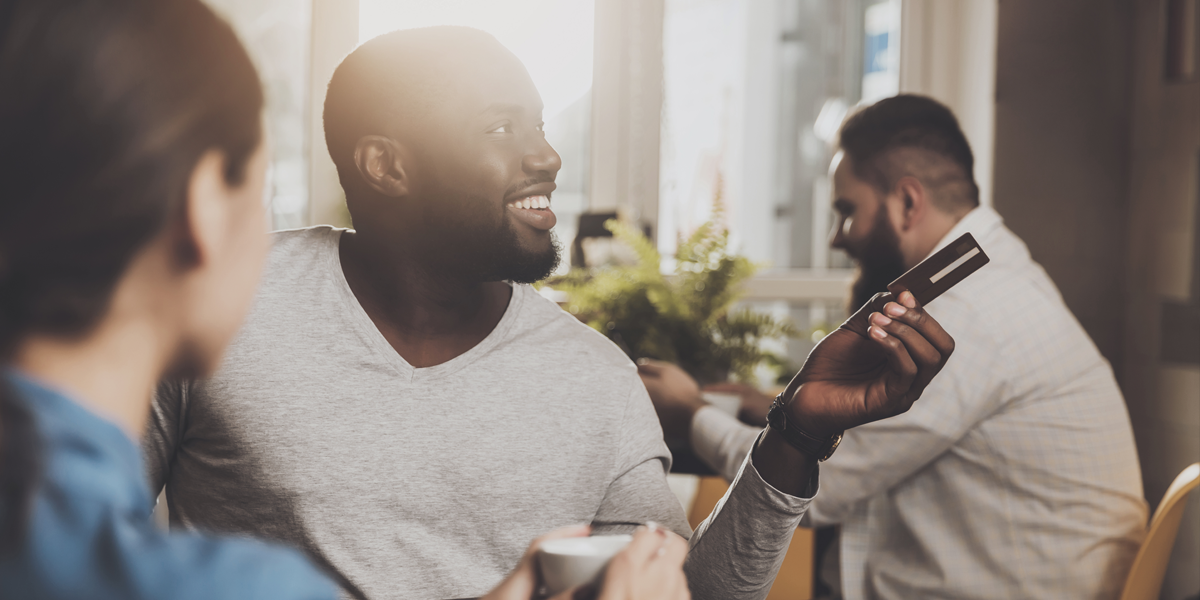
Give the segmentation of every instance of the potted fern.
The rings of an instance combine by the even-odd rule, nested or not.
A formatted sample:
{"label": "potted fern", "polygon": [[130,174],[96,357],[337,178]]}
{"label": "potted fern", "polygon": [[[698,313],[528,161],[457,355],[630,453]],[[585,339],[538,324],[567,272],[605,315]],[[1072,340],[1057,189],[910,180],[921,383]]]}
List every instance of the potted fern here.
{"label": "potted fern", "polygon": [[614,341],[633,359],[650,358],[676,363],[703,385],[732,379],[752,383],[755,369],[762,363],[781,371],[785,367],[782,357],[761,348],[763,340],[793,337],[798,333],[790,323],[746,308],[731,310],[745,282],[757,269],[749,259],[729,253],[729,230],[716,226],[716,219],[701,226],[678,247],[674,272],[665,275],[660,268],[661,256],[655,247],[635,226],[613,219],[604,224],[617,241],[630,246],[637,258],[635,264],[607,266],[595,269],[577,269],[548,283],[555,289],[567,293],[566,310]]}

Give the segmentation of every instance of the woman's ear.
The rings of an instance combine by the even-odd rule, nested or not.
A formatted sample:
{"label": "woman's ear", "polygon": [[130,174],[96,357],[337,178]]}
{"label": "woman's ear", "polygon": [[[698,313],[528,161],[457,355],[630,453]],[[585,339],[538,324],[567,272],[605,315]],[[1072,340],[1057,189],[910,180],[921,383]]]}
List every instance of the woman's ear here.
{"label": "woman's ear", "polygon": [[228,185],[225,178],[226,156],[217,150],[210,150],[203,155],[197,163],[189,180],[188,191],[182,216],[174,233],[177,262],[180,268],[187,269],[202,266],[210,262],[216,251],[224,241],[228,219],[229,204],[226,200],[228,195]]}
{"label": "woman's ear", "polygon": [[928,207],[929,198],[924,187],[916,177],[906,176],[898,180],[895,187],[898,196],[903,205],[901,211],[901,221],[899,225],[902,230],[909,230],[918,224]]}
{"label": "woman's ear", "polygon": [[368,135],[359,139],[355,147],[354,160],[359,173],[371,188],[387,197],[400,197],[407,194],[409,185],[401,158],[400,145],[386,136]]}

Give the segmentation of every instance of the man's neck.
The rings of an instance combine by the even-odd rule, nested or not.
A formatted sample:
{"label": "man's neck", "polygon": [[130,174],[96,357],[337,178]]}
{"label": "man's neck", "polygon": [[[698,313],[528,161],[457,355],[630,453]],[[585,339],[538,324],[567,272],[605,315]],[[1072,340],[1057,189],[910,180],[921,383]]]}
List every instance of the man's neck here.
{"label": "man's neck", "polygon": [[483,340],[498,324],[508,305],[513,290],[505,282],[484,282],[450,274],[420,261],[418,253],[403,251],[374,242],[360,233],[348,232],[342,235],[339,251],[343,271],[353,294],[380,332],[400,355],[413,367],[427,367],[443,363],[467,351]]}
{"label": "man's neck", "polygon": [[922,222],[919,230],[909,246],[902,249],[906,269],[912,268],[931,254],[938,244],[957,224],[966,214],[952,214],[934,209],[927,212],[927,218]]}

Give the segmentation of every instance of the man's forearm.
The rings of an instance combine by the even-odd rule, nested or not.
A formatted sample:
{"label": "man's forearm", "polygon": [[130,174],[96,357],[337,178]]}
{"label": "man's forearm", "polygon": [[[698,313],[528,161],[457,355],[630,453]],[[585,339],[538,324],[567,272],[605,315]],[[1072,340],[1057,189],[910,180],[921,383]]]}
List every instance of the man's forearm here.
{"label": "man's forearm", "polygon": [[[698,527],[691,540],[692,549],[685,567],[693,597],[699,600],[762,600],[769,591],[801,517],[807,509],[817,488],[815,463],[805,471],[810,478],[797,488],[798,493],[790,495],[768,483],[756,467],[760,460],[748,458],[716,511]],[[786,461],[769,460],[764,462],[772,469],[787,469]],[[774,453],[773,442],[765,440],[764,434],[765,452]],[[772,479],[791,483],[792,475]]]}

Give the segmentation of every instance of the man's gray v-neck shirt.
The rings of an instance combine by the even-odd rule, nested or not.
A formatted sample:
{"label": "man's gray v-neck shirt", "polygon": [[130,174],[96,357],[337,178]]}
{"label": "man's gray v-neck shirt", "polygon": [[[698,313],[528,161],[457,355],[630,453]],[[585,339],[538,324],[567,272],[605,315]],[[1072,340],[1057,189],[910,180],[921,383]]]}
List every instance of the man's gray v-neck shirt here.
{"label": "man's gray v-neck shirt", "polygon": [[[305,550],[335,576],[352,598],[452,598],[483,595],[510,571],[533,538],[565,524],[658,522],[686,536],[690,533],[680,505],[665,483],[669,457],[653,407],[631,361],[616,346],[526,285],[514,285],[508,308],[494,330],[475,347],[448,362],[428,368],[413,368],[390,346],[355,299],[342,274],[338,252],[339,228],[318,227],[277,233],[254,307],[215,377],[198,383],[164,383],[155,401],[143,444],[153,491],[166,486],[172,526],[249,534],[286,542]],[[786,496],[764,483],[750,464],[721,509],[693,538],[688,575],[697,598],[763,598],[794,528],[810,500]]]}

